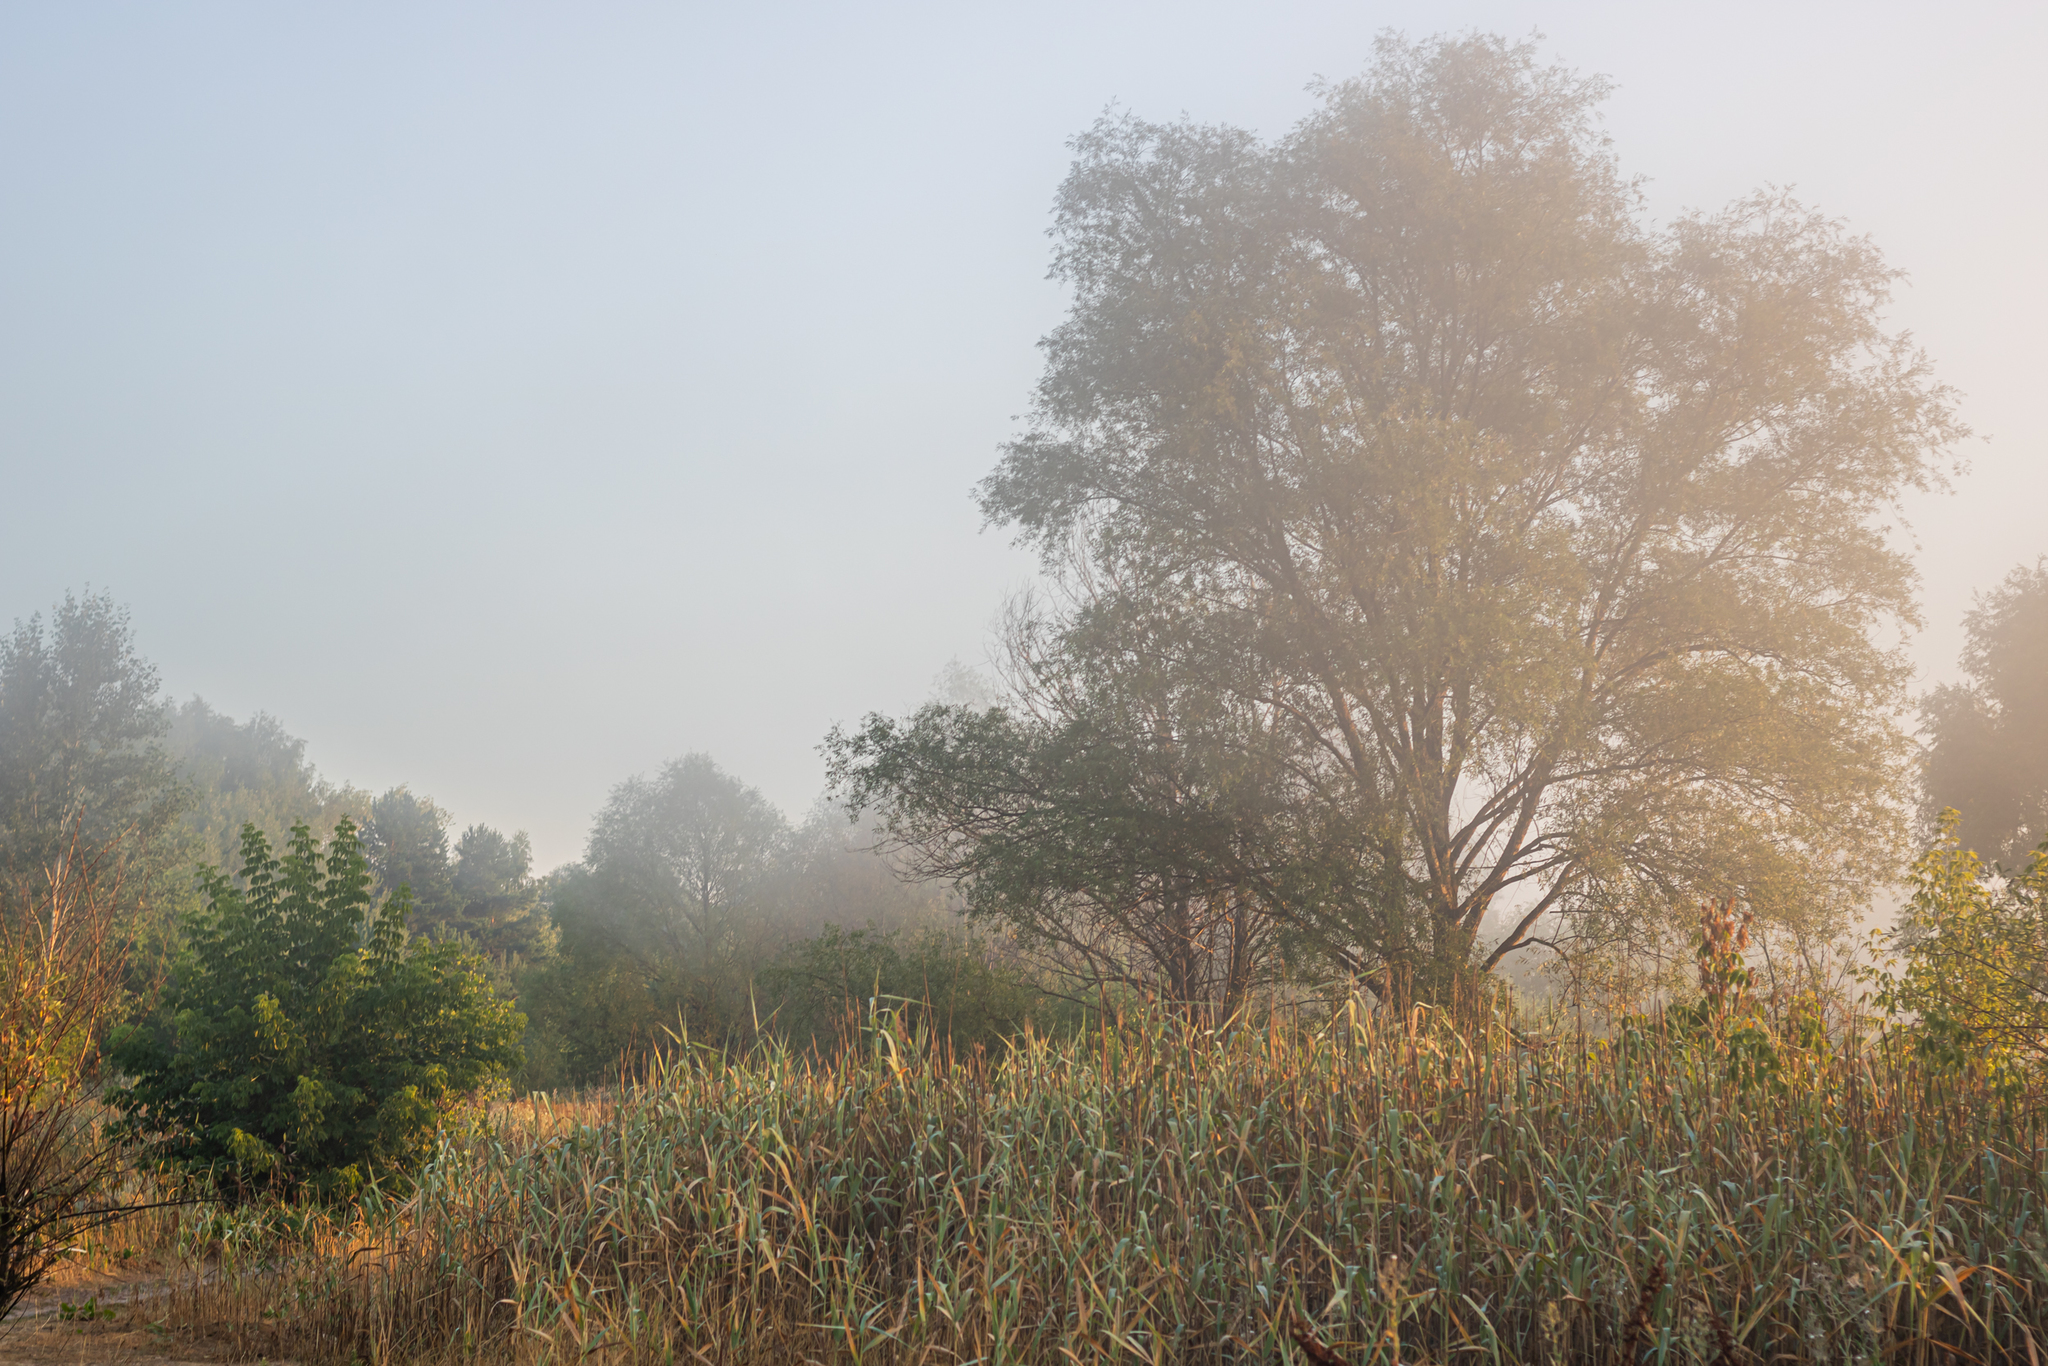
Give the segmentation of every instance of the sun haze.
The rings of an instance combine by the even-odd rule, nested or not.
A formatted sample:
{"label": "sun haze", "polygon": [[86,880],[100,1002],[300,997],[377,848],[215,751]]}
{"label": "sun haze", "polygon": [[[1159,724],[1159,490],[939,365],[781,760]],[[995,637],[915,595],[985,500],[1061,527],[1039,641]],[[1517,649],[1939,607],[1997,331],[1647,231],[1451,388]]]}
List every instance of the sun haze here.
{"label": "sun haze", "polygon": [[1016,6],[14,6],[0,17],[0,430],[10,492],[0,553],[11,620],[90,584],[124,602],[169,694],[281,718],[325,774],[375,790],[407,782],[468,820],[531,831],[540,868],[576,858],[611,785],[689,752],[706,752],[797,813],[822,782],[818,740],[834,722],[917,703],[952,659],[978,660],[1004,593],[1032,579],[1034,559],[982,525],[970,494],[1018,423],[1066,295],[1046,278],[1048,210],[1076,135],[1107,106],[1281,134],[1314,105],[1308,82],[1356,74],[1380,31],[1542,33],[1543,56],[1614,78],[1604,126],[1657,219],[1778,184],[1872,238],[1905,273],[1889,317],[1916,334],[1978,435],[1952,490],[1910,504],[1928,629],[1911,645],[1925,686],[1953,676],[1970,597],[2048,549],[2048,420],[2040,415],[2043,182],[2033,171],[2048,105],[2036,66],[2048,29],[2041,6],[1721,7],[1712,12],[1606,4]]}

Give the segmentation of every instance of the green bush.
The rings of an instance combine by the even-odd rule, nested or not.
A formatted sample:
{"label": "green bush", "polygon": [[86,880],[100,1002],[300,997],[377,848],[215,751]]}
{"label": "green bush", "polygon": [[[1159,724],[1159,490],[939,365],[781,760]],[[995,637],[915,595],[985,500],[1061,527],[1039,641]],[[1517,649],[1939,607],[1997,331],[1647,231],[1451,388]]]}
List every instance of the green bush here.
{"label": "green bush", "polygon": [[344,1197],[375,1175],[409,1169],[427,1156],[440,1120],[452,1104],[518,1065],[524,1018],[492,993],[474,953],[455,942],[408,943],[403,932],[411,898],[404,888],[377,907],[369,893],[370,875],[355,827],[344,818],[324,851],[305,824],[297,824],[280,859],[253,824],[243,828],[241,885],[216,868],[204,873],[205,908],[186,923],[189,946],[178,965],[166,1017],[154,1027],[130,1028],[116,1040],[109,1056],[133,1082],[115,1095],[130,1131],[176,1165],[232,1184]]}
{"label": "green bush", "polygon": [[2012,872],[1985,864],[1956,838],[1959,817],[1952,808],[1942,815],[1937,842],[1915,863],[1908,879],[1914,892],[1894,928],[1879,935],[1877,964],[1864,975],[1876,986],[1875,1003],[1904,1019],[1897,1032],[1928,1062],[1978,1072],[2015,1086],[2048,1070],[2048,842],[2034,850],[2025,868]]}
{"label": "green bush", "polygon": [[519,1004],[529,1019],[526,1062],[512,1080],[519,1091],[552,1090],[595,1084],[628,1072],[671,1031],[688,1024],[687,1012],[676,999],[660,994],[660,981],[651,981],[648,971],[624,957],[569,953],[525,970],[517,978]]}

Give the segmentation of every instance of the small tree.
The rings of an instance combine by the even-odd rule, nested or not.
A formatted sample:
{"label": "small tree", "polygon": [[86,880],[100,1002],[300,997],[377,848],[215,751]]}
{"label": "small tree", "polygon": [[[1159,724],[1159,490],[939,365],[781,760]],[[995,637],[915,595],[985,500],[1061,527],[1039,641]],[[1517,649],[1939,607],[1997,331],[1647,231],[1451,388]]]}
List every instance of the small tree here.
{"label": "small tree", "polygon": [[553,940],[538,882],[532,875],[531,839],[523,830],[510,837],[483,824],[473,824],[465,830],[456,845],[452,880],[460,917],[443,922],[443,933],[465,934],[491,961],[502,964],[546,953]]}
{"label": "small tree", "polygon": [[86,839],[74,819],[67,839],[39,870],[18,872],[7,889],[13,914],[0,915],[0,1319],[45,1275],[79,1234],[120,1217],[134,1207],[111,1202],[109,1188],[119,1152],[95,1123],[97,1047],[102,1029],[121,1007],[127,942],[115,929],[121,894],[119,836],[101,843]]}
{"label": "small tree", "polygon": [[375,893],[393,894],[402,886],[408,888],[413,920],[409,928],[418,931],[441,925],[460,916],[461,902],[454,888],[448,836],[451,815],[426,795],[415,794],[403,785],[390,789],[374,801],[360,834]]}
{"label": "small tree", "polygon": [[[47,908],[47,871],[60,865],[93,875],[120,895],[110,907],[122,930],[143,940],[136,958],[155,965],[154,939],[185,886],[175,872],[185,856],[176,821],[190,796],[163,741],[169,720],[154,668],[137,653],[127,612],[107,594],[67,595],[47,616],[34,615],[0,638],[0,914],[20,920],[29,901]],[[83,866],[68,861],[80,847],[92,851]]]}
{"label": "small tree", "polygon": [[1960,816],[1952,808],[1940,816],[1938,841],[1914,864],[1909,880],[1914,893],[1892,930],[1880,933],[1878,964],[1870,972],[1878,1006],[1910,1018],[1903,1031],[1921,1056],[1942,1065],[1980,1069],[1998,1081],[2016,1082],[2048,1061],[2048,842],[2035,849],[2026,868],[2010,874],[1984,864],[1956,838]]}
{"label": "small tree", "polygon": [[325,850],[302,823],[279,859],[254,825],[245,827],[240,885],[217,869],[203,875],[207,907],[187,924],[190,947],[178,968],[167,1028],[127,1030],[114,1044],[112,1060],[135,1080],[117,1096],[132,1132],[149,1139],[176,1165],[249,1184],[345,1196],[378,1173],[407,1170],[425,1157],[438,1122],[451,1104],[519,1064],[524,1018],[491,992],[474,953],[456,942],[408,943],[403,932],[411,897],[404,887],[376,907],[369,893],[370,871],[353,822],[343,819]]}

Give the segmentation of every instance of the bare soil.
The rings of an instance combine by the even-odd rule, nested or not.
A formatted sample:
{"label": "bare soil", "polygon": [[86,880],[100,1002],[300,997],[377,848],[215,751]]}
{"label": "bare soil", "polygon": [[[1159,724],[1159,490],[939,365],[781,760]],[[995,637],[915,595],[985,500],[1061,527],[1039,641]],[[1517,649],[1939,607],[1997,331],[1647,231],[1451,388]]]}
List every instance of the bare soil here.
{"label": "bare soil", "polygon": [[97,1270],[75,1265],[60,1266],[48,1280],[27,1295],[0,1326],[0,1366],[211,1366],[231,1360],[226,1344],[189,1331],[170,1314],[171,1280],[163,1269],[153,1263],[132,1265],[116,1270]]}

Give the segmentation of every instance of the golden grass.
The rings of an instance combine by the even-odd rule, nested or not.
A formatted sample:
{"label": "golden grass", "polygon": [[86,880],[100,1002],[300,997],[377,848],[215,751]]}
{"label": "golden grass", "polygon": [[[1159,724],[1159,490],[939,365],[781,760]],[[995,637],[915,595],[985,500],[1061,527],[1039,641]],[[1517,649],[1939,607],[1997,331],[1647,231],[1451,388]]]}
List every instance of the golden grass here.
{"label": "golden grass", "polygon": [[950,1063],[882,1023],[857,1051],[826,1065],[771,1051],[736,1061],[685,1048],[643,1080],[600,1099],[503,1106],[445,1149],[404,1197],[374,1191],[345,1222],[278,1209],[215,1217],[216,1276],[191,1290],[190,1312],[235,1325],[240,1351],[316,1361],[1045,1362],[2038,1361],[2048,1350],[2048,1130],[2040,1103],[1851,1051],[1783,1051],[1775,1076],[1739,1083],[1715,1046],[1649,1035],[1525,1050],[1496,1025],[1463,1035],[1420,1015],[1389,1028],[1353,1011],[1325,1024],[1212,1034],[1157,1020],[1066,1043],[1026,1040],[1003,1063]]}

